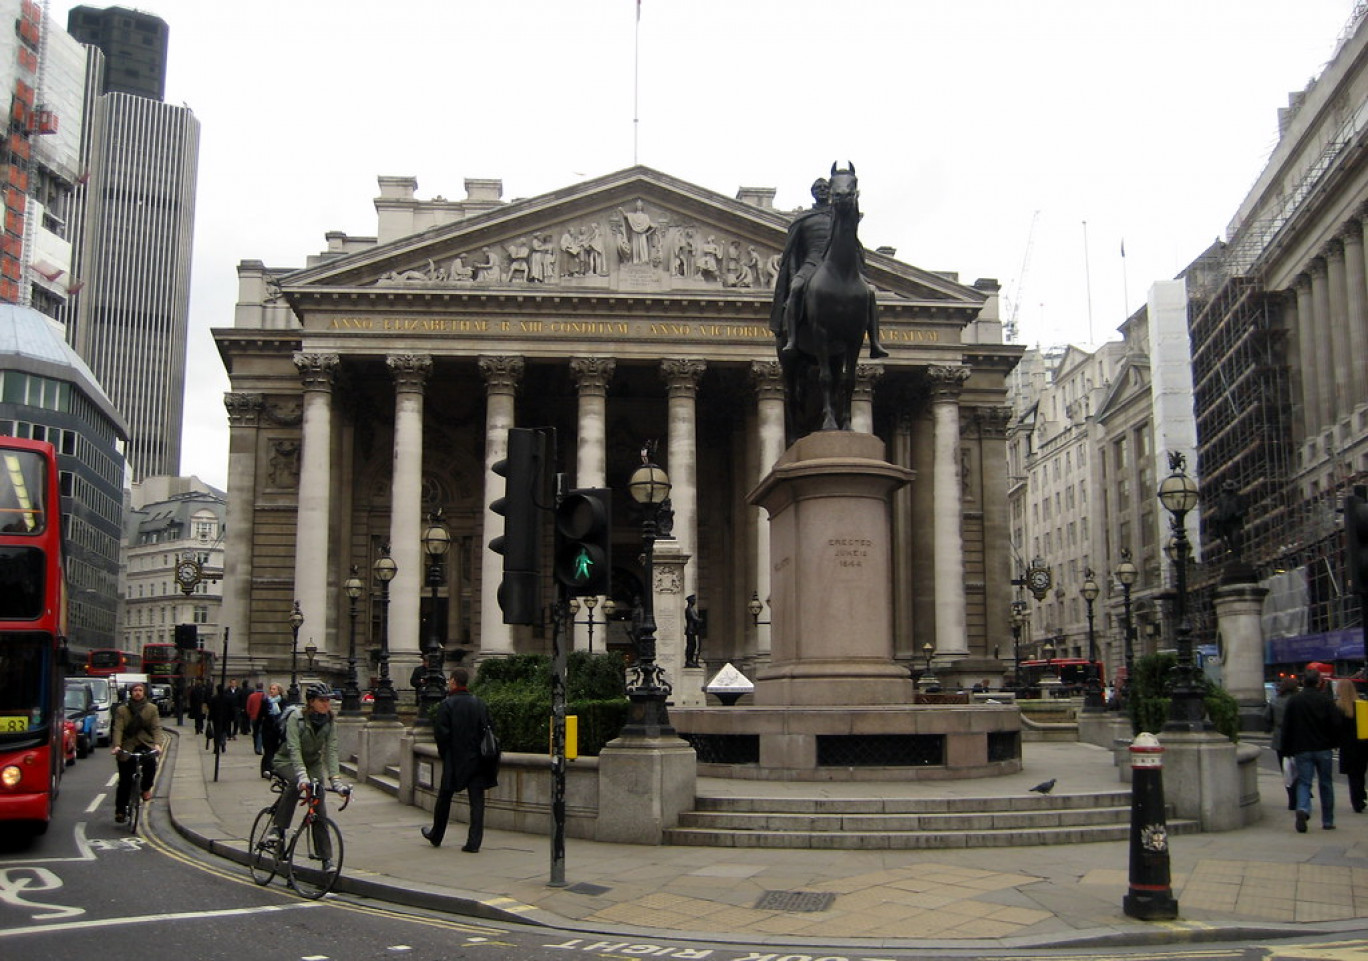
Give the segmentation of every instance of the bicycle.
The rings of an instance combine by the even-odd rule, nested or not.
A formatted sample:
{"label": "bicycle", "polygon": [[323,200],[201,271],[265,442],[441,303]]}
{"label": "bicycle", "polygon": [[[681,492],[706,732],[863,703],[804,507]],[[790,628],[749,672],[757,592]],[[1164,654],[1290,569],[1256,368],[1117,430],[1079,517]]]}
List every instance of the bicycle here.
{"label": "bicycle", "polygon": [[130,778],[130,789],[127,812],[127,824],[130,834],[136,834],[140,823],[141,809],[143,802],[142,775],[143,765],[141,759],[150,756],[158,756],[161,752],[159,748],[130,752],[119,749],[116,755],[121,759],[134,759],[133,769]]}
{"label": "bicycle", "polygon": [[[248,858],[250,875],[256,884],[264,886],[283,870],[288,885],[306,899],[319,899],[331,890],[341,872],[344,848],[340,830],[332,819],[319,813],[321,793],[325,788],[321,781],[311,781],[307,793],[301,795],[299,803],[306,808],[304,815],[286,843],[275,831],[275,817],[280,807],[287,781],[272,772],[271,790],[279,796],[256,816],[249,838]],[[330,843],[331,855],[326,860],[316,846],[313,827],[320,820]],[[351,799],[351,790],[326,788],[345,797],[339,810],[345,810]]]}

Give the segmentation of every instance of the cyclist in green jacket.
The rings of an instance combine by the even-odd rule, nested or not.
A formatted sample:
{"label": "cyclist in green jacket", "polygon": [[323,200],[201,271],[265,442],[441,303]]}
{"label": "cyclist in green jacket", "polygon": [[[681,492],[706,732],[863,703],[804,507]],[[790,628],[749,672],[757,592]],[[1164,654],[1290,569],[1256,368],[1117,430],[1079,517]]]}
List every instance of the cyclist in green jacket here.
{"label": "cyclist in green jacket", "polygon": [[[309,794],[313,782],[328,782],[334,791],[347,793],[351,790],[340,778],[336,730],[331,708],[331,691],[321,685],[312,685],[305,691],[305,706],[291,705],[283,716],[284,737],[274,758],[273,770],[285,783],[281,804],[276,808],[275,823],[281,840],[288,831],[299,798]],[[316,848],[325,856],[324,870],[330,869],[330,842],[321,816],[313,825]],[[326,815],[325,799],[319,795],[320,815]]]}

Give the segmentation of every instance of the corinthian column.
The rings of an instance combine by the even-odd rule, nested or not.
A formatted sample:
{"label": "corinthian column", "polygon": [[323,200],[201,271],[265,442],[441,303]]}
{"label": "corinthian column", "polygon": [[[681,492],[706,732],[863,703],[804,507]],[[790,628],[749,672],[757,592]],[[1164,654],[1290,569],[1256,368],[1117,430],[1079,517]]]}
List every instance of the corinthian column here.
{"label": "corinthian column", "polygon": [[928,372],[931,379],[934,458],[933,462],[935,626],[937,656],[962,656],[968,654],[962,532],[962,500],[961,496],[959,399],[961,391],[971,372],[967,366],[930,366]]}
{"label": "corinthian column", "polygon": [[220,621],[238,651],[250,653],[248,627],[253,569],[251,545],[253,541],[254,519],[255,465],[260,415],[264,405],[263,395],[254,393],[225,393],[224,400],[230,428],[229,443],[224,554],[224,583]]}
{"label": "corinthian column", "polygon": [[1332,360],[1332,423],[1338,423],[1347,418],[1352,409],[1348,394],[1352,380],[1347,299],[1345,247],[1339,239],[1333,239],[1326,245],[1325,254],[1327,269],[1326,281],[1330,307],[1330,325]]}
{"label": "corinthian column", "polygon": [[1347,410],[1351,411],[1368,400],[1368,366],[1363,362],[1368,353],[1368,277],[1365,272],[1363,227],[1359,220],[1354,219],[1347,224],[1340,236],[1345,248],[1348,336],[1351,378],[1348,387]]}
{"label": "corinthian column", "polygon": [[885,368],[880,364],[862,364],[857,365],[856,382],[852,399],[852,430],[867,433],[873,433],[873,400],[874,386],[885,375]]}
{"label": "corinthian column", "polygon": [[668,359],[661,362],[661,373],[668,386],[668,471],[671,483],[670,498],[675,514],[675,536],[682,552],[690,556],[693,562],[685,565],[683,597],[697,592],[697,479],[696,456],[697,441],[696,422],[696,397],[698,380],[706,369],[706,362],[699,359]]}
{"label": "corinthian column", "polygon": [[328,550],[331,525],[329,498],[331,483],[331,404],[334,381],[340,362],[338,354],[296,352],[292,358],[303,383],[302,440],[295,551],[294,595],[306,617],[306,642],[310,637],[321,649],[327,645],[329,615],[333,607],[328,598],[327,583],[330,568]]}
{"label": "corinthian column", "polygon": [[[606,472],[606,392],[615,371],[615,360],[611,358],[584,357],[571,359],[570,366],[578,388],[578,410],[576,472],[576,486],[583,488],[599,488],[605,486]],[[591,637],[586,625],[576,623],[573,628],[574,650],[588,650]],[[590,610],[589,617],[595,617],[596,608]],[[605,626],[604,644],[607,636]]]}
{"label": "corinthian column", "polygon": [[[514,426],[516,390],[524,372],[524,359],[516,356],[481,356],[477,362],[486,385],[485,466],[483,526],[485,544],[503,532],[503,520],[489,506],[506,492],[504,479],[492,471],[493,464],[507,456],[508,429]],[[513,653],[511,626],[502,623],[502,612],[497,600],[497,590],[502,577],[502,558],[491,550],[481,549],[480,649],[485,656]]]}
{"label": "corinthian column", "polygon": [[1330,299],[1327,281],[1327,263],[1322,257],[1315,257],[1311,263],[1311,299],[1313,311],[1314,339],[1315,345],[1314,376],[1308,380],[1315,384],[1316,408],[1316,432],[1324,431],[1334,423],[1334,381],[1333,336],[1330,327]]}
{"label": "corinthian column", "polygon": [[1300,407],[1301,441],[1305,441],[1313,437],[1319,428],[1319,411],[1315,383],[1315,367],[1317,355],[1314,309],[1311,280],[1309,274],[1303,273],[1294,278],[1296,309],[1296,338],[1300,363],[1293,373],[1299,388],[1294,400]]}
{"label": "corinthian column", "polygon": [[391,662],[391,677],[405,678],[420,650],[420,604],[425,568],[421,546],[424,389],[433,367],[431,355],[389,355],[385,360],[395,382],[395,408],[390,535],[391,555],[398,570],[390,586],[389,627],[389,651],[398,662]]}
{"label": "corinthian column", "polygon": [[[749,376],[757,396],[758,474],[752,480],[752,488],[758,485],[771,471],[783,452],[785,439],[784,386],[782,370],[776,361],[752,361]],[[753,583],[758,598],[768,606],[771,590],[771,547],[769,514],[764,508],[755,505],[751,510],[756,566]],[[755,636],[754,654],[767,659],[772,648],[770,623],[754,626]]]}
{"label": "corinthian column", "polygon": [[[978,412],[983,489],[984,543],[988,545],[1008,544],[1011,540],[1010,519],[1008,512],[1008,483],[1006,450],[1007,434],[1012,418],[1012,408],[1003,406],[980,408]],[[1006,588],[1013,576],[1009,551],[989,549],[984,559],[985,575],[985,618],[986,629],[984,657],[992,656],[994,647],[1000,639],[1010,637],[1010,616],[1009,593]],[[1001,595],[994,589],[1001,585]]]}

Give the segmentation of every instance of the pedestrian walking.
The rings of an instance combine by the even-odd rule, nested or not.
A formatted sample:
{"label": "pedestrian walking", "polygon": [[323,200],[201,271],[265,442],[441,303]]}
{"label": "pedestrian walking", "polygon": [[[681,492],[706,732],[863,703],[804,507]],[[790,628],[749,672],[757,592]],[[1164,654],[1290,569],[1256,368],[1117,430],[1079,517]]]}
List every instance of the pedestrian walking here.
{"label": "pedestrian walking", "polygon": [[481,744],[485,731],[492,726],[487,705],[467,689],[469,672],[459,666],[452,671],[448,686],[448,695],[438,707],[434,722],[436,744],[443,762],[442,780],[433,812],[433,825],[421,829],[422,836],[435,847],[441,845],[445,834],[454,794],[467,790],[470,810],[467,839],[461,851],[477,853],[482,843],[485,800],[485,790],[497,786],[497,761],[488,761],[481,756]]}
{"label": "pedestrian walking", "polygon": [[279,749],[281,743],[279,719],[284,707],[284,690],[280,684],[272,683],[262,704],[261,711],[262,758],[260,769],[262,778],[269,778],[275,755]]}
{"label": "pedestrian walking", "polygon": [[1356,704],[1358,700],[1356,685],[1352,679],[1343,679],[1335,682],[1336,703],[1344,717],[1341,739],[1339,743],[1339,771],[1347,777],[1350,802],[1355,813],[1363,813],[1368,802],[1368,797],[1365,793],[1365,774],[1368,770],[1368,741],[1359,740],[1356,719]]}
{"label": "pedestrian walking", "polygon": [[226,742],[232,738],[230,732],[235,724],[236,712],[235,708],[236,696],[220,682],[217,686],[216,693],[211,697],[209,705],[209,731],[207,749],[212,749],[216,744],[218,754],[226,751]]}
{"label": "pedestrian walking", "polygon": [[[1344,718],[1327,689],[1331,667],[1315,662],[1303,674],[1301,691],[1292,697],[1288,703],[1283,723],[1282,747],[1284,751],[1294,757],[1298,772],[1295,826],[1298,833],[1305,833],[1311,812],[1312,779],[1318,781],[1322,826],[1326,830],[1334,830],[1333,754],[1340,741]],[[1326,668],[1325,675],[1318,668]]]}
{"label": "pedestrian walking", "polygon": [[1298,679],[1288,676],[1280,681],[1276,695],[1267,707],[1265,716],[1270,732],[1270,745],[1278,760],[1279,770],[1283,772],[1285,786],[1287,794],[1287,807],[1289,811],[1296,811],[1296,771],[1295,762],[1289,754],[1283,750],[1282,743],[1283,724],[1288,702],[1299,689]]}
{"label": "pedestrian walking", "polygon": [[246,713],[250,726],[255,753],[260,756],[263,752],[262,733],[262,717],[261,712],[266,696],[259,681],[253,690],[246,696]]}

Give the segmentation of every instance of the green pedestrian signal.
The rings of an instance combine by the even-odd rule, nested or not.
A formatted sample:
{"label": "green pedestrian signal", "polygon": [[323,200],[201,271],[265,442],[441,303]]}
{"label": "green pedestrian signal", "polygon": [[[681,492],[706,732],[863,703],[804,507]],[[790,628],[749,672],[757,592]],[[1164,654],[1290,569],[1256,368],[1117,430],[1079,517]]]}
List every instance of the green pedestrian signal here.
{"label": "green pedestrian signal", "polygon": [[611,543],[611,492],[607,489],[575,489],[565,495],[556,509],[554,574],[558,583],[564,586],[572,596],[605,595],[610,593]]}

